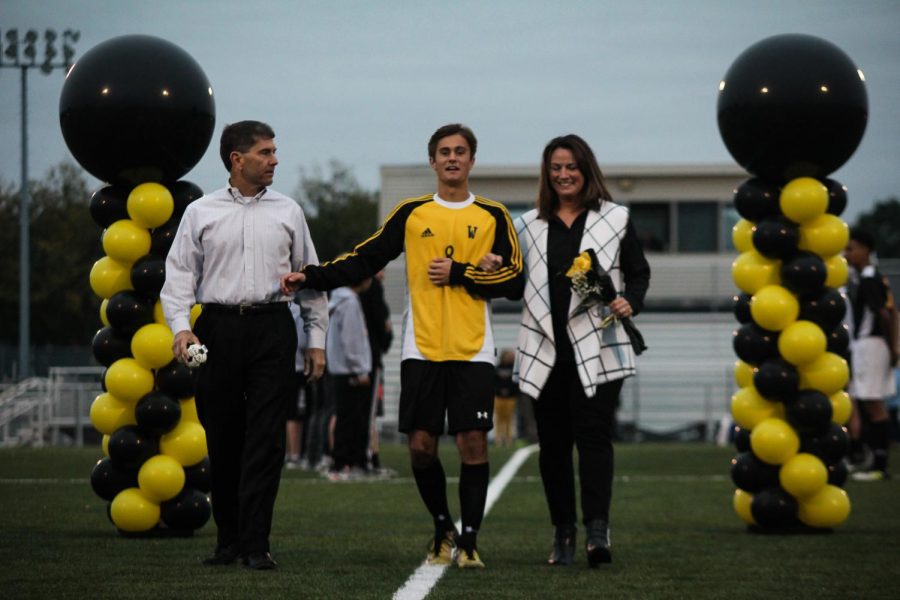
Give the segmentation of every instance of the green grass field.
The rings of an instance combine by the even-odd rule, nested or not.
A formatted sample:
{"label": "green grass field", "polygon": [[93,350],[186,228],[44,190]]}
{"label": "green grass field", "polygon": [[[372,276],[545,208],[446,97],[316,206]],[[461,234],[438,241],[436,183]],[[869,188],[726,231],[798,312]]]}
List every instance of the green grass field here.
{"label": "green grass field", "polygon": [[[619,445],[612,514],[613,564],[598,570],[587,570],[580,535],[576,566],[553,569],[545,565],[551,532],[534,454],[507,487],[484,522],[478,544],[488,569],[476,572],[448,569],[428,598],[754,598],[777,597],[822,598],[900,598],[900,481],[847,484],[853,507],[850,518],[831,535],[778,535],[749,534],[731,508],[733,486],[727,474],[732,450],[693,444]],[[275,572],[249,572],[239,567],[203,567],[200,562],[215,546],[214,526],[211,522],[190,538],[133,539],[120,536],[106,517],[106,503],[94,495],[87,480],[100,449],[20,449],[0,451],[0,598],[390,598],[422,562],[432,526],[410,477],[404,448],[391,444],[383,448],[383,462],[399,471],[395,479],[375,482],[331,483],[308,473],[285,471],[275,516],[271,548],[281,567]],[[441,454],[449,476],[458,474],[456,452],[446,440]],[[492,448],[492,471],[497,472],[512,452]],[[451,507],[456,508],[456,485],[450,484]],[[900,453],[895,450],[892,464],[900,464]]]}

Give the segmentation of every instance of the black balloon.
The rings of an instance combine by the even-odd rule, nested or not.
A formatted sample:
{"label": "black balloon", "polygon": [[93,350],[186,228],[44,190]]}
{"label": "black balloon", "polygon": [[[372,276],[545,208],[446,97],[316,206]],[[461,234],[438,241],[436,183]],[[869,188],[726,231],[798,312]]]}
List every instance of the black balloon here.
{"label": "black balloon", "polygon": [[750,172],[769,181],[781,183],[804,175],[822,179],[845,163],[860,143],[867,123],[868,107],[867,93],[861,75],[853,61],[837,46],[823,39],[803,34],[783,34],[767,38],[751,46],[738,56],[726,73],[721,84],[717,108],[719,129],[725,145],[736,161]]}
{"label": "black balloon", "polygon": [[814,294],[822,290],[827,276],[827,270],[825,264],[820,257],[810,252],[799,252],[792,258],[783,264],[780,271],[783,286],[796,294]]}
{"label": "black balloon", "polygon": [[846,462],[842,460],[839,460],[835,462],[827,465],[828,473],[828,483],[842,488],[846,482],[848,475],[848,470]]}
{"label": "black balloon", "polygon": [[783,260],[787,259],[797,252],[797,245],[799,238],[798,226],[783,216],[773,216],[764,218],[757,223],[752,234],[753,247],[760,253],[769,258]]}
{"label": "black balloon", "polygon": [[169,432],[177,425],[181,415],[181,406],[179,402],[166,394],[155,390],[144,395],[137,403],[135,409],[135,416],[138,426],[159,435]]}
{"label": "black balloon", "polygon": [[743,452],[732,460],[731,477],[734,484],[739,488],[749,493],[754,494],[760,490],[778,485],[779,479],[779,467],[767,464],[759,459],[751,452]]}
{"label": "black balloon", "polygon": [[146,298],[157,298],[162,287],[165,281],[165,258],[151,254],[148,254],[135,262],[131,270],[131,279],[133,287],[137,293]]}
{"label": "black balloon", "polygon": [[91,198],[89,210],[94,221],[102,228],[106,228],[116,221],[130,218],[127,212],[127,200],[130,190],[122,187],[114,186],[106,186],[94,192]]}
{"label": "black balloon", "polygon": [[780,206],[779,202],[780,192],[778,187],[758,178],[751,178],[741,183],[734,191],[734,207],[743,218],[755,223],[766,217],[780,214]]}
{"label": "black balloon", "polygon": [[816,390],[801,390],[791,402],[786,405],[786,419],[801,436],[814,436],[827,434],[830,428],[833,409],[829,398],[824,394]]}
{"label": "black balloon", "polygon": [[733,440],[735,448],[739,453],[751,452],[750,430],[735,425]]}
{"label": "black balloon", "polygon": [[785,400],[797,393],[799,382],[799,373],[793,365],[779,358],[774,358],[762,362],[753,376],[753,383],[759,393],[770,400]]}
{"label": "black balloon", "polygon": [[115,294],[108,300],[106,312],[107,319],[111,326],[120,332],[133,333],[143,325],[153,322],[153,302],[132,290],[126,290]]}
{"label": "black balloon", "polygon": [[111,434],[108,445],[110,459],[116,467],[126,470],[137,470],[148,459],[159,452],[159,444],[158,437],[140,427],[128,425],[119,428]]}
{"label": "black balloon", "polygon": [[180,219],[189,204],[203,195],[202,189],[192,182],[185,180],[180,180],[168,186],[168,188],[173,197],[174,203],[174,208],[172,216],[176,221]]}
{"label": "black balloon", "polygon": [[800,310],[798,319],[810,321],[816,324],[825,331],[831,331],[841,323],[846,313],[846,304],[840,292],[833,288],[825,288],[825,290],[817,293],[807,295],[800,297]]}
{"label": "black balloon", "polygon": [[215,109],[211,84],[197,62],[179,46],[162,39],[145,35],[127,35],[110,39],[92,48],[76,61],[66,78],[60,98],[60,123],[65,141],[76,160],[90,173],[101,180],[130,187],[147,181],[174,182],[190,170],[202,157],[211,139],[215,122]]}
{"label": "black balloon", "polygon": [[155,228],[151,233],[151,254],[165,258],[171,246],[180,223],[180,216],[174,217],[159,227]]}
{"label": "black balloon", "polygon": [[173,361],[156,372],[156,387],[162,392],[174,399],[181,400],[194,396],[193,374],[190,368],[174,359]]}
{"label": "black balloon", "polygon": [[777,345],[778,333],[764,329],[751,322],[743,325],[734,332],[733,345],[735,352],[740,359],[749,364],[755,366],[770,358],[778,357],[778,349]]}
{"label": "black balloon", "polygon": [[827,464],[831,464],[836,462],[843,458],[847,453],[849,449],[849,436],[844,428],[834,423],[830,423],[827,432],[823,434],[814,436],[801,436],[801,443],[800,452],[805,452],[813,454],[817,456]]}
{"label": "black balloon", "polygon": [[211,515],[211,504],[208,496],[199,490],[185,487],[176,497],[168,501],[161,503],[161,521],[170,528],[177,530],[195,530],[201,528],[209,519]]}
{"label": "black balloon", "polygon": [[850,336],[848,327],[844,324],[840,324],[826,335],[827,345],[826,351],[834,353],[847,359],[849,358],[849,350]]}
{"label": "black balloon", "polygon": [[752,322],[752,315],[750,309],[750,301],[752,297],[750,294],[744,293],[743,292],[733,296],[732,306],[735,317],[739,323],[744,324]]}
{"label": "black balloon", "polygon": [[761,526],[767,528],[784,528],[796,526],[799,522],[797,518],[798,504],[795,498],[779,487],[770,487],[755,494],[751,503],[751,513],[755,521]]}
{"label": "black balloon", "polygon": [[97,462],[91,473],[90,480],[93,491],[101,498],[108,501],[113,500],[118,493],[125,489],[132,487],[138,487],[137,472],[133,470],[121,469],[115,466],[109,457],[105,457]]}
{"label": "black balloon", "polygon": [[823,182],[828,191],[829,198],[826,212],[833,215],[840,216],[846,208],[847,202],[847,188],[835,180],[826,178]]}
{"label": "black balloon", "polygon": [[92,347],[93,355],[99,364],[108,367],[114,362],[122,358],[128,358],[132,357],[130,345],[131,341],[131,336],[126,333],[119,332],[111,327],[105,327],[97,331],[92,341]]}
{"label": "black balloon", "polygon": [[187,488],[193,488],[208,493],[211,489],[211,480],[210,461],[207,455],[198,463],[188,467],[184,467],[186,477],[184,487]]}

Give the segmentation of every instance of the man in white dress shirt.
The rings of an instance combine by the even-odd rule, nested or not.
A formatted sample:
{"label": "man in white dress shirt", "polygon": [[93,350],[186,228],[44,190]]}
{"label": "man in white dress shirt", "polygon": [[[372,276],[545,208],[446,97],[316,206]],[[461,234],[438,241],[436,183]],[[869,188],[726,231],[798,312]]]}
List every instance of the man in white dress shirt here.
{"label": "man in white dress shirt", "polygon": [[[244,121],[225,126],[220,143],[220,155],[230,175],[227,187],[201,197],[186,209],[166,261],[166,280],[160,296],[167,321],[175,336],[173,348],[176,358],[184,363],[190,344],[205,344],[208,349],[207,361],[196,372],[196,397],[198,412],[206,432],[211,466],[213,515],[218,529],[216,550],[203,564],[228,565],[240,558],[246,567],[257,570],[275,569],[268,542],[285,451],[285,426],[290,402],[294,401],[294,359],[298,339],[288,302],[298,300],[308,335],[305,373],[317,379],[325,368],[324,348],[328,314],[326,294],[306,289],[294,297],[280,293],[279,278],[284,272],[296,271],[318,260],[302,210],[296,201],[269,188],[278,162],[272,127],[258,121]],[[189,316],[193,303],[204,305],[192,332]]]}

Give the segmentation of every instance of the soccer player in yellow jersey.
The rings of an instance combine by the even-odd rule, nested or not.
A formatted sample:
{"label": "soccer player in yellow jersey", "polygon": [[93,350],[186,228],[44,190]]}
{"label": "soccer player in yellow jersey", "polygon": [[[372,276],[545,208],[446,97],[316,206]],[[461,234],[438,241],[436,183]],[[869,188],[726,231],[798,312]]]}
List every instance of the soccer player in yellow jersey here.
{"label": "soccer player in yellow jersey", "polygon": [[[402,338],[401,388],[399,430],[406,433],[414,476],[422,499],[434,519],[435,535],[426,559],[429,564],[455,564],[464,568],[484,566],[477,552],[476,537],[484,512],[489,476],[487,433],[492,427],[494,355],[489,299],[499,297],[520,299],[523,289],[522,261],[517,236],[504,205],[470,193],[467,176],[474,165],[477,141],[470,129],[458,123],[439,127],[428,142],[429,162],[437,177],[437,193],[404,200],[395,207],[380,229],[345,256],[319,266],[307,266],[302,272],[285,274],[280,281],[285,293],[305,287],[321,290],[352,284],[381,270],[386,263],[405,252],[408,295]],[[447,503],[445,474],[438,455],[439,436],[444,432],[445,416],[449,434],[454,436],[461,460],[459,489],[462,533],[456,532]],[[477,265],[488,253],[498,257],[496,269],[486,270]]]}

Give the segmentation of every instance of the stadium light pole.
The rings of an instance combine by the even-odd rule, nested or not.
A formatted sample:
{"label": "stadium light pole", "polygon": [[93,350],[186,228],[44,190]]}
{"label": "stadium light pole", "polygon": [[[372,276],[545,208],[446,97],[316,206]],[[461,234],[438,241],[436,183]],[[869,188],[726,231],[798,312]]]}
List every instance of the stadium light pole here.
{"label": "stadium light pole", "polygon": [[23,380],[30,376],[30,272],[29,206],[30,200],[28,173],[27,100],[27,74],[29,69],[38,68],[46,76],[56,69],[63,69],[66,74],[72,65],[75,52],[74,45],[80,39],[80,32],[69,29],[64,30],[61,37],[62,51],[61,61],[55,62],[57,55],[57,41],[61,39],[55,30],[46,29],[44,33],[44,61],[37,64],[37,44],[39,37],[37,31],[30,29],[20,38],[18,29],[8,29],[3,36],[0,30],[0,68],[20,69],[21,113],[21,163],[20,208],[19,338],[19,368],[18,379]]}

